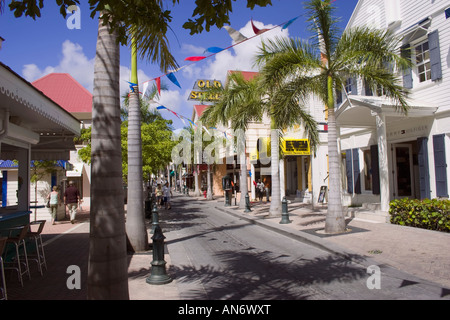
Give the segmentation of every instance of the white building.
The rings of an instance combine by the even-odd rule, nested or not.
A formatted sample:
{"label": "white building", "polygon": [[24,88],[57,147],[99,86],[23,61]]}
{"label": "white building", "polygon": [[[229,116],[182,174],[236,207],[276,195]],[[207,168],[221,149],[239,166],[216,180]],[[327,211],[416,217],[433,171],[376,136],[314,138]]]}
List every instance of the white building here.
{"label": "white building", "polygon": [[347,90],[348,94],[338,100],[336,116],[340,132],[340,140],[346,184],[346,191],[344,195],[347,204],[378,203],[380,212],[388,212],[390,200],[404,197],[421,199],[428,198],[448,198],[450,170],[448,166],[450,159],[450,3],[446,0],[425,1],[421,0],[360,0],[357,5],[346,28],[368,25],[382,29],[389,29],[404,40],[399,52],[412,60],[413,65],[412,69],[402,74],[404,87],[411,90],[409,103],[411,108],[407,116],[395,111],[393,106],[382,96],[382,92],[371,92],[359,79],[349,79]]}

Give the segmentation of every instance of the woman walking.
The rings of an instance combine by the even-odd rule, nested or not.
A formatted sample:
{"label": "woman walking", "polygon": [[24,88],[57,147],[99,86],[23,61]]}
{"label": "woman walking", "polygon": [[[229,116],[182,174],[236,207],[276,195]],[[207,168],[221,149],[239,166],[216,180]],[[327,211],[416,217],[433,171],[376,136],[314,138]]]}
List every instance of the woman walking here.
{"label": "woman walking", "polygon": [[53,224],[54,226],[57,213],[58,206],[61,204],[59,195],[58,188],[57,186],[53,186],[52,190],[48,196],[47,197],[48,201],[49,199],[50,211],[52,218],[52,226]]}

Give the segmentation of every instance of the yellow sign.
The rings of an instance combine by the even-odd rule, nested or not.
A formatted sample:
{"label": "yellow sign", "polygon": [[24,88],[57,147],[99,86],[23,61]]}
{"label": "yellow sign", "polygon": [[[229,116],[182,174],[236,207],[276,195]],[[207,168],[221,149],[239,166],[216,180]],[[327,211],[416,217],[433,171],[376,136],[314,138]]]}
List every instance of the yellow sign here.
{"label": "yellow sign", "polygon": [[286,138],[288,139],[283,139],[281,144],[282,152],[285,155],[310,155],[310,144],[308,139],[292,139]]}
{"label": "yellow sign", "polygon": [[197,80],[194,85],[193,91],[191,91],[190,95],[188,99],[188,100],[203,101],[217,101],[221,98],[219,93],[212,93],[208,92],[208,89],[215,88],[219,88],[223,87],[221,81],[215,80]]}

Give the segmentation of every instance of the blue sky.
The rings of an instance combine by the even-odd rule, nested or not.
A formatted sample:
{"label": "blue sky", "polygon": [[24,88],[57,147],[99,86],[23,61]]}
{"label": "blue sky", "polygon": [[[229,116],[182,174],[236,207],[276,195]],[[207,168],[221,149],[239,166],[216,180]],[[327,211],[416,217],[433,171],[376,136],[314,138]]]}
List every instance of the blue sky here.
{"label": "blue sky", "polygon": [[[34,20],[28,17],[15,18],[7,7],[0,19],[0,34],[5,40],[0,51],[0,60],[29,81],[33,81],[51,72],[68,72],[92,93],[93,79],[93,67],[97,34],[98,20],[90,18],[89,6],[86,1],[81,1],[80,9],[81,13],[80,25],[81,29],[69,29],[66,21],[60,14],[55,1],[46,0],[41,17]],[[270,28],[283,23],[295,17],[300,16],[286,31],[276,28],[237,46],[185,68],[174,74],[181,85],[181,89],[170,82],[166,77],[162,77],[162,82],[168,87],[168,91],[163,91],[159,103],[181,115],[190,118],[195,102],[186,100],[197,79],[212,79],[225,80],[227,70],[257,71],[253,65],[252,59],[262,39],[283,35],[291,37],[308,38],[313,36],[306,31],[306,20],[303,0],[272,0],[272,6],[261,8],[257,7],[253,10],[246,8],[246,1],[240,0],[234,3],[233,12],[230,17],[230,26],[248,37],[254,36],[250,22],[252,18],[257,28]],[[206,48],[215,46],[225,48],[232,44],[232,40],[225,29],[212,28],[210,32],[192,36],[181,25],[191,17],[196,1],[182,0],[180,4],[172,8],[171,1],[167,1],[168,9],[172,10],[173,19],[169,33],[170,49],[181,67],[190,63],[184,60],[188,56],[207,55],[202,53]],[[337,0],[334,4],[337,8],[336,14],[342,21],[342,29],[345,27],[358,1],[354,0]],[[127,91],[130,69],[130,55],[128,47],[121,47],[121,94]],[[162,75],[158,67],[144,61],[139,61],[139,84],[141,88],[144,82]],[[185,125],[171,112],[162,111],[163,117],[173,120],[175,129]]]}

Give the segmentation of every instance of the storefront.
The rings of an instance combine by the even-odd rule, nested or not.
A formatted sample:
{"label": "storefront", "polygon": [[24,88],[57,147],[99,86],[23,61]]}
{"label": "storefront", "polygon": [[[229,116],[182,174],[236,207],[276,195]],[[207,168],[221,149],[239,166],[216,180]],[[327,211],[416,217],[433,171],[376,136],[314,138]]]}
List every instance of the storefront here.
{"label": "storefront", "polygon": [[31,210],[30,183],[30,165],[32,160],[69,160],[69,151],[75,149],[73,139],[80,134],[80,122],[70,114],[5,65],[0,62],[0,148],[2,160],[13,160],[17,165],[17,179],[15,185],[8,185],[8,192],[16,194],[16,201],[9,201],[0,210],[0,229],[29,222]]}

